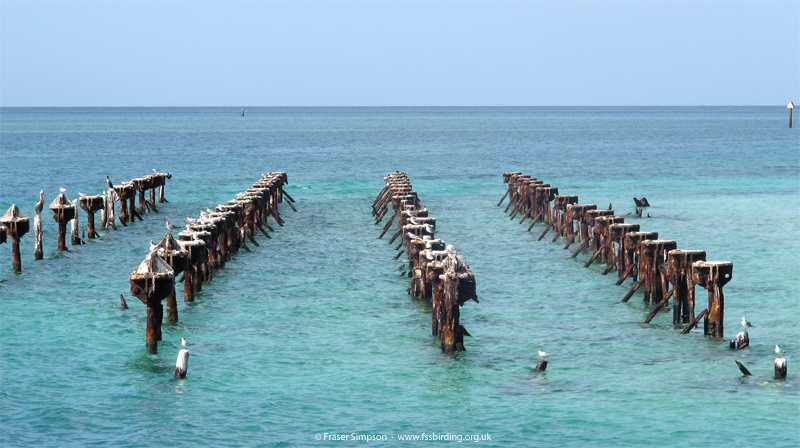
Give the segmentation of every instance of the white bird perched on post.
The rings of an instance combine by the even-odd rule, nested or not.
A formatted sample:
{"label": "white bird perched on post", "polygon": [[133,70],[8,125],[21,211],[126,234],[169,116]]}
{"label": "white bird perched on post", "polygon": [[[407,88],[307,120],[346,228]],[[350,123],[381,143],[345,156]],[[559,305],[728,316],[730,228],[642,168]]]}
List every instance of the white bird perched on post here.
{"label": "white bird perched on post", "polygon": [[62,193],[64,193],[68,191],[67,189],[63,188],[59,188],[59,191]]}
{"label": "white bird perched on post", "polygon": [[170,223],[169,221],[166,221],[166,228],[170,230],[178,229],[179,227]]}
{"label": "white bird perched on post", "polygon": [[157,169],[153,168],[152,171],[154,173],[160,172],[159,171],[159,169]]}
{"label": "white bird perched on post", "polygon": [[79,197],[85,197],[87,196],[83,193],[79,192],[78,191]]}
{"label": "white bird perched on post", "polygon": [[182,346],[187,347],[193,345],[195,345],[195,343],[191,343],[186,340],[186,339],[182,337],[181,340],[181,342]]}
{"label": "white bird perched on post", "polygon": [[752,322],[747,321],[745,317],[743,316],[741,319],[741,323],[744,328],[745,328],[745,332],[747,332],[747,329],[750,328],[754,328],[754,326],[750,323]]}
{"label": "white bird perched on post", "polygon": [[186,217],[187,221],[191,223],[194,223],[198,220],[194,218]]}
{"label": "white bird perched on post", "polygon": [[785,351],[781,349],[779,345],[775,345],[775,353],[780,356],[786,353]]}
{"label": "white bird perched on post", "polygon": [[540,349],[538,351],[539,356],[543,359],[547,357],[554,356],[556,355],[554,354],[549,354],[544,351]]}
{"label": "white bird perched on post", "polygon": [[155,244],[153,240],[150,240],[150,247],[149,251],[152,252],[158,250],[159,246],[160,245]]}

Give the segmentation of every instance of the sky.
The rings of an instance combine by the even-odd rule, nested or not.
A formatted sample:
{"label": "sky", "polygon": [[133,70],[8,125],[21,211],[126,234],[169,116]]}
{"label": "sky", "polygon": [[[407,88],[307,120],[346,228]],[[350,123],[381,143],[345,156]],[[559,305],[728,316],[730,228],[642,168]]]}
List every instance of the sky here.
{"label": "sky", "polygon": [[790,99],[800,104],[800,1],[510,1],[210,1],[89,1],[0,1],[0,106],[565,106],[688,105],[785,105]]}

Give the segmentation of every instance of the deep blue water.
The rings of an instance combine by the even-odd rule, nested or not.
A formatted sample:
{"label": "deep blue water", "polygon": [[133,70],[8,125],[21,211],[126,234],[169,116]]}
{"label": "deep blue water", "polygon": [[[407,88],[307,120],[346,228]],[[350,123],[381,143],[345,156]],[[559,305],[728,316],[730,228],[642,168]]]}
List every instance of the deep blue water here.
{"label": "deep blue water", "polygon": [[[15,203],[31,217],[41,188],[48,205],[62,186],[70,197],[101,192],[108,174],[116,183],[149,173],[152,167],[173,173],[160,212],[119,231],[101,232],[101,238],[62,254],[56,251],[56,225],[47,209],[43,212],[45,260],[33,261],[33,234],[22,238],[22,274],[11,272],[10,244],[0,245],[0,446],[281,446],[360,445],[366,442],[316,442],[315,434],[386,434],[390,440],[369,445],[392,446],[431,444],[397,441],[398,434],[492,434],[481,446],[800,446],[800,400],[797,357],[800,340],[800,133],[788,129],[785,108],[248,108],[243,118],[236,108],[0,109],[0,213]],[[733,280],[725,287],[726,337],[734,337],[743,314],[754,324],[750,348],[735,352],[697,332],[681,336],[666,312],[647,325],[639,324],[648,311],[639,294],[626,304],[617,304],[626,291],[596,265],[583,270],[587,255],[568,260],[569,252],[510,220],[496,204],[505,191],[503,171],[523,171],[589,203],[614,207],[620,215],[634,212],[633,195],[650,199],[652,219],[625,218],[678,243],[678,249],[706,249],[709,258],[734,262]],[[177,222],[233,197],[267,171],[287,171],[298,213],[281,206],[286,223],[250,253],[239,253],[189,305],[179,301],[180,323],[165,327],[158,355],[145,354],[145,306],[129,295],[128,276],[146,254],[149,240],[163,237],[165,220]],[[480,301],[461,308],[462,322],[471,334],[464,354],[444,356],[430,333],[430,306],[410,300],[393,251],[368,213],[388,171],[404,170],[437,223],[437,236],[454,245],[475,273]],[[186,380],[170,382],[181,336],[194,341]],[[788,350],[789,380],[777,382],[771,378],[775,343]],[[530,377],[539,347],[555,354],[545,374]],[[755,376],[743,378],[733,360],[742,361]],[[119,309],[118,294],[128,294],[130,310]],[[698,289],[698,311],[706,294]]]}

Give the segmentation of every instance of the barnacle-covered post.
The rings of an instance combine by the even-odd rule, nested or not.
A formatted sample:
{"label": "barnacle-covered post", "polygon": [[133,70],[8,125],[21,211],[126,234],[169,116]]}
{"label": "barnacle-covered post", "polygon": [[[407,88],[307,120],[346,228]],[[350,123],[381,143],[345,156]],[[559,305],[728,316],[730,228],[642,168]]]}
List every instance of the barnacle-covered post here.
{"label": "barnacle-covered post", "polygon": [[160,302],[170,295],[174,289],[174,270],[154,252],[149,253],[141,264],[130,275],[130,290],[132,295],[140,299],[147,307],[146,345],[147,353],[156,354],[158,342],[161,338],[161,322],[163,314],[163,306]]}
{"label": "barnacle-covered post", "polygon": [[79,205],[83,210],[87,212],[88,232],[88,238],[92,239],[99,235],[96,233],[95,227],[94,212],[105,209],[105,203],[103,195],[98,195],[94,196],[84,196],[79,199]]}
{"label": "barnacle-covered post", "polygon": [[[173,269],[174,275],[180,275],[189,265],[189,252],[183,249],[181,245],[176,241],[171,233],[167,233],[158,246],[157,254]],[[173,323],[178,322],[178,314],[176,296],[176,291],[173,284],[173,288],[170,294],[166,299],[166,317],[168,322]]]}
{"label": "barnacle-covered post", "polygon": [[30,230],[29,217],[19,210],[15,203],[8,210],[0,219],[4,231],[2,237],[5,241],[6,235],[12,238],[12,266],[15,272],[21,272],[21,259],[19,243],[20,238]]}
{"label": "barnacle-covered post", "polygon": [[62,192],[50,205],[49,207],[54,213],[53,219],[57,222],[59,227],[58,236],[58,251],[67,251],[66,242],[66,224],[76,216],[76,207]]}
{"label": "barnacle-covered post", "polygon": [[694,284],[701,286],[708,290],[708,312],[704,319],[704,334],[712,337],[716,337],[720,338],[724,337],[724,301],[723,286],[731,280],[733,265],[731,262],[710,261],[697,261],[692,264],[692,280]]}

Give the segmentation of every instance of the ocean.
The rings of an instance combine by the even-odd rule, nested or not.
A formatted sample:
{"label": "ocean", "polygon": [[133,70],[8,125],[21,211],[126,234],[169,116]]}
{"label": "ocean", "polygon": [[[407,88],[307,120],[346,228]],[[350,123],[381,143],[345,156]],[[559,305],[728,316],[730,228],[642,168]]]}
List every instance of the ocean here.
{"label": "ocean", "polygon": [[[232,447],[462,445],[516,447],[545,446],[798,447],[800,438],[800,140],[781,107],[247,108],[222,108],[0,108],[0,214],[15,202],[32,220],[39,190],[45,190],[44,260],[34,261],[33,232],[22,237],[22,274],[12,273],[10,244],[0,244],[0,446],[75,447],[227,446]],[[685,249],[705,249],[709,259],[734,262],[733,278],[725,287],[725,339],[741,331],[741,315],[753,323],[750,347],[737,352],[697,331],[682,336],[667,312],[642,325],[649,308],[638,292],[628,303],[618,303],[631,284],[616,286],[614,273],[603,277],[599,263],[583,269],[588,253],[571,260],[561,241],[537,240],[543,225],[529,232],[496,206],[506,189],[501,173],[520,170],[588,203],[606,207]],[[249,253],[240,251],[189,304],[179,300],[180,323],[164,326],[158,355],[145,353],[145,306],[129,294],[128,276],[147,254],[149,241],[164,237],[166,220],[179,223],[231,198],[269,171],[286,171],[297,213],[280,204],[285,223]],[[388,235],[382,239],[369,211],[387,172],[404,171],[437,224],[436,236],[455,246],[475,274],[480,303],[468,302],[461,310],[461,323],[469,330],[465,352],[445,355],[430,332],[430,304],[411,299]],[[62,253],[57,252],[57,227],[47,206],[63,187],[71,199],[103,191],[106,174],[116,183],[151,173],[152,167],[171,174],[159,212]],[[181,336],[193,342],[187,379],[172,381]],[[787,350],[789,377],[785,382],[772,379],[775,343]],[[545,373],[531,376],[539,348],[554,354]],[[632,196],[648,197],[652,219],[635,217]],[[704,308],[706,292],[697,288],[698,311]],[[754,376],[743,377],[734,361],[745,364]],[[125,294],[131,309],[120,310],[119,293]]]}

